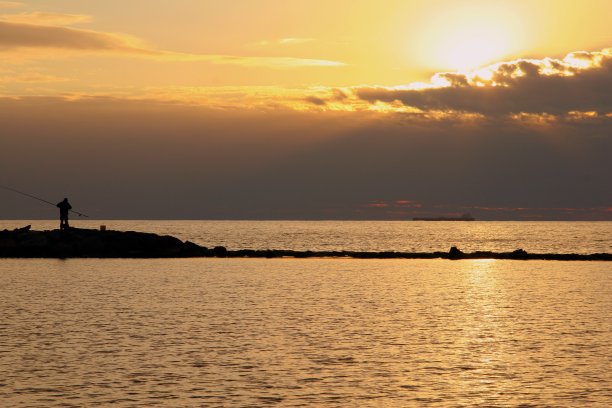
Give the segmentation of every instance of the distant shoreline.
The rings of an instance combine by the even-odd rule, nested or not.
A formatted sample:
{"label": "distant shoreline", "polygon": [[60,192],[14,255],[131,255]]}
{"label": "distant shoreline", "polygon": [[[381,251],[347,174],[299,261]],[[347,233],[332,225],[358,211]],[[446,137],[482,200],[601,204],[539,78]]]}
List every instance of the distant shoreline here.
{"label": "distant shoreline", "polygon": [[366,259],[445,259],[453,260],[474,259],[541,260],[578,261],[612,261],[612,254],[608,253],[578,254],[574,253],[529,253],[521,249],[508,252],[496,252],[488,251],[464,252],[454,246],[447,252],[407,252],[385,251],[376,252],[360,251],[305,251],[268,249],[264,250],[252,250],[248,249],[230,250],[221,246],[210,248],[198,245],[189,241],[184,242],[172,236],[140,232],[85,229],[72,228],[68,230],[34,231],[28,227],[0,231],[0,258],[137,258],[204,258],[208,257],[223,258],[343,258]]}

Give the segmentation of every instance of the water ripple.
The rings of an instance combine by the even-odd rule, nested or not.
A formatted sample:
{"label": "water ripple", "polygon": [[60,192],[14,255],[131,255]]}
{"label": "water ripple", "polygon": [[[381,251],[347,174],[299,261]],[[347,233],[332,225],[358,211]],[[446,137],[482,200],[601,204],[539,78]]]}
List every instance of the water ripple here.
{"label": "water ripple", "polygon": [[379,406],[606,407],[612,405],[611,351],[612,335],[610,270],[605,262],[553,262],[404,260],[276,259],[194,259],[190,260],[0,260],[0,305],[3,316],[0,329],[0,407],[57,407],[106,406],[127,407],[274,406],[293,407],[324,406]]}

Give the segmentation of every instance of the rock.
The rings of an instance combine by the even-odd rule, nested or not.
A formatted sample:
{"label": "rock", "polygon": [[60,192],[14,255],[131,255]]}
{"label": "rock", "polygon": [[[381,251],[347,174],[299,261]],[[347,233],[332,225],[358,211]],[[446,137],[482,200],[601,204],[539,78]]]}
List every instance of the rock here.
{"label": "rock", "polygon": [[75,242],[75,247],[79,253],[83,254],[88,253],[94,254],[103,253],[105,248],[105,243],[103,237],[98,235],[91,235],[84,238]]}
{"label": "rock", "polygon": [[[48,245],[48,239],[43,232],[33,231],[26,234],[21,234],[20,238],[18,241],[19,246],[23,248],[42,248]],[[19,229],[19,232],[29,231],[27,230]]]}
{"label": "rock", "polygon": [[527,259],[528,255],[528,254],[525,250],[521,249],[514,250],[516,251],[511,252],[510,257],[512,259]]}
{"label": "rock", "polygon": [[213,248],[212,251],[213,256],[218,257],[226,257],[227,255],[227,250],[225,247],[221,246],[217,246]]}
{"label": "rock", "polygon": [[35,257],[58,258],[78,257],[87,258],[95,257],[104,258],[123,258],[127,257],[138,258],[191,257],[204,255],[208,250],[193,243],[184,243],[175,237],[129,231],[124,232],[116,231],[104,231],[72,228],[68,230],[38,231],[32,231],[28,228],[21,228],[11,231],[0,231],[0,257]]}
{"label": "rock", "polygon": [[450,259],[458,259],[463,257],[464,255],[464,253],[455,246],[454,246],[452,247],[451,247],[448,254]]}
{"label": "rock", "polygon": [[205,247],[203,247],[196,244],[190,241],[186,241],[183,245],[182,252],[184,256],[189,257],[198,257],[205,256],[209,250]]}
{"label": "rock", "polygon": [[4,256],[6,257],[15,252],[15,250],[17,247],[17,242],[14,238],[6,237],[0,237],[0,256]]}

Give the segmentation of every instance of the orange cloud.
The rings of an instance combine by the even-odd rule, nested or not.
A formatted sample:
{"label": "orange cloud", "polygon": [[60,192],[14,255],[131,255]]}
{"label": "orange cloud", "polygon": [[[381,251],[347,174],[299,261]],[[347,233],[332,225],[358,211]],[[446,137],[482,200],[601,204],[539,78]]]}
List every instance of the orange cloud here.
{"label": "orange cloud", "polygon": [[20,2],[2,1],[0,1],[0,9],[11,9],[24,7],[24,4]]}
{"label": "orange cloud", "polygon": [[336,61],[316,59],[297,58],[291,57],[250,57],[227,55],[216,55],[196,54],[180,53],[161,51],[153,51],[155,59],[173,61],[182,61],[189,62],[200,61],[221,64],[227,64],[257,67],[284,68],[313,67],[340,67],[346,64]]}
{"label": "orange cloud", "polygon": [[283,38],[275,40],[269,41],[271,40],[264,40],[257,43],[254,45],[263,46],[273,46],[278,45],[282,46],[297,45],[308,43],[315,40],[312,38],[298,38],[290,37],[288,38]]}
{"label": "orange cloud", "polygon": [[389,207],[396,208],[422,208],[422,204],[412,200],[398,200],[392,201],[376,200],[366,205],[366,207],[373,208],[391,208]]}
{"label": "orange cloud", "polygon": [[423,206],[419,203],[414,201],[408,200],[397,200],[392,203],[396,206],[401,207],[416,208],[420,208]]}
{"label": "orange cloud", "polygon": [[66,81],[69,79],[50,75],[48,75],[36,72],[28,72],[24,73],[10,75],[6,75],[0,76],[0,83],[40,83],[61,82]]}
{"label": "orange cloud", "polygon": [[156,52],[134,46],[128,38],[117,35],[86,30],[55,26],[49,26],[33,24],[16,23],[0,21],[0,51],[12,50],[26,48],[41,48],[46,49],[51,48],[72,50],[95,51],[109,51],[150,55],[156,54]]}
{"label": "orange cloud", "polygon": [[0,15],[0,21],[12,23],[23,24],[45,25],[50,26],[64,26],[82,23],[86,23],[92,20],[91,16],[85,15],[75,14],[40,12],[28,12],[30,13],[25,13],[6,15]]}
{"label": "orange cloud", "polygon": [[3,16],[0,20],[0,52],[6,53],[10,52],[17,58],[21,55],[31,58],[35,57],[38,49],[43,51],[38,56],[50,57],[47,50],[58,49],[79,53],[108,53],[140,57],[162,61],[207,62],[217,64],[227,64],[244,66],[278,68],[321,67],[337,67],[345,65],[341,62],[328,60],[285,57],[268,57],[181,53],[154,49],[146,46],[141,40],[129,36],[60,26],[86,21],[88,16],[59,14],[30,13],[14,16]]}
{"label": "orange cloud", "polygon": [[387,202],[380,201],[377,201],[367,204],[367,207],[372,208],[385,208],[389,207],[389,204],[385,203]]}

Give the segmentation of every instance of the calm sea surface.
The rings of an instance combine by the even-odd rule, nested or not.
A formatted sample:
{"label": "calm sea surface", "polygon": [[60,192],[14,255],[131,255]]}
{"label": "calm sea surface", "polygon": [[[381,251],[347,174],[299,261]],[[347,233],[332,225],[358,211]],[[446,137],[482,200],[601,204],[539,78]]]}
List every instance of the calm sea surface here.
{"label": "calm sea surface", "polygon": [[[555,261],[284,259],[35,260],[0,259],[0,407],[198,407],[202,406],[365,407],[610,407],[612,403],[612,265],[607,262],[561,262]],[[433,223],[182,222],[105,221],[107,227],[168,233],[206,245],[225,245],[229,248],[348,249],[367,250],[445,250],[452,244],[464,249],[512,250],[520,247],[533,252],[610,252],[610,223]],[[55,228],[54,224],[28,220],[36,229]],[[0,222],[0,229],[22,226],[22,222]],[[75,226],[92,227],[104,222],[79,223]]]}

